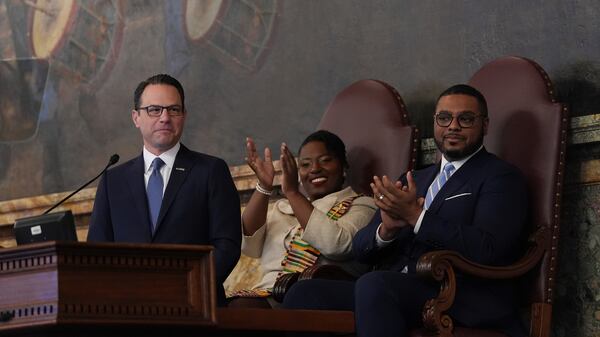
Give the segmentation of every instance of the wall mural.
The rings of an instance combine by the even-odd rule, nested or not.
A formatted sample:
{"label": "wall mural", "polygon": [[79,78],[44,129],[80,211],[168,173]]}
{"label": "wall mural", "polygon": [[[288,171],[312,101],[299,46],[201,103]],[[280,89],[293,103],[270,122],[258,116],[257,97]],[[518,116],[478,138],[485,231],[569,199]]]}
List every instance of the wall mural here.
{"label": "wall mural", "polygon": [[[105,158],[100,153],[97,161],[88,150],[105,145],[114,137],[139,145],[135,132],[129,128],[127,136],[117,128],[126,128],[130,103],[120,100],[120,123],[112,125],[112,113],[105,110],[103,100],[115,90],[131,94],[137,82],[155,73],[165,71],[179,78],[197,58],[199,52],[211,54],[211,59],[218,60],[220,68],[236,72],[253,72],[260,68],[273,32],[278,6],[277,0],[255,1],[193,1],[45,0],[1,0],[0,5],[0,159],[0,200],[4,200],[71,189],[100,167]],[[151,62],[133,77],[129,86],[109,87],[108,78],[122,76],[114,67],[124,55],[138,53],[155,55],[159,51],[163,62]],[[137,41],[123,45],[124,35],[131,33]],[[156,35],[147,35],[143,32],[162,30]],[[188,94],[193,90],[187,86]]]}
{"label": "wall mural", "polygon": [[141,138],[131,122],[132,93],[138,82],[156,73],[167,72],[181,80],[186,90],[186,104],[189,113],[182,142],[193,149],[222,157],[232,166],[244,162],[244,137],[253,136],[259,145],[276,149],[283,140],[295,150],[306,135],[316,127],[330,100],[344,87],[359,79],[373,78],[385,81],[397,88],[407,105],[411,121],[420,128],[422,137],[431,137],[432,114],[436,95],[449,85],[466,81],[482,65],[498,57],[511,54],[528,57],[540,63],[555,82],[560,99],[570,105],[573,116],[600,113],[600,44],[596,22],[600,12],[597,0],[547,1],[543,5],[515,0],[499,3],[464,0],[459,2],[378,0],[374,2],[357,0],[301,1],[259,0],[0,0],[0,201],[72,190],[98,172],[115,152],[125,161],[141,152]]}

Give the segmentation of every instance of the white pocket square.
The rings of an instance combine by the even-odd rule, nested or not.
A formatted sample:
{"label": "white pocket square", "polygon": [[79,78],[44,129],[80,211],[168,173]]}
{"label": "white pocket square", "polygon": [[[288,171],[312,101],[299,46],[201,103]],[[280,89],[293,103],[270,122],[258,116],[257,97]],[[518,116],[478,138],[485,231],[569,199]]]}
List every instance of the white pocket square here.
{"label": "white pocket square", "polygon": [[463,193],[459,194],[445,198],[445,200],[449,200],[460,197],[471,195],[473,193]]}

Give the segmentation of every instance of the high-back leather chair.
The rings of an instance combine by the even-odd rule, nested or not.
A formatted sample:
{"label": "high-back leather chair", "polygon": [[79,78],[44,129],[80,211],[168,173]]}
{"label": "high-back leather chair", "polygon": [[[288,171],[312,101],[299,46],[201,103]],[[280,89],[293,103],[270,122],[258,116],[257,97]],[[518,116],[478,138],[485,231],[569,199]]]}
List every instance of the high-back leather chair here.
{"label": "high-back leather chair", "polygon": [[[344,89],[336,95],[326,110],[317,128],[335,133],[345,142],[349,167],[346,178],[348,183],[355,191],[372,196],[371,183],[374,175],[386,175],[394,180],[415,167],[419,143],[417,135],[419,130],[410,125],[404,102],[397,91],[389,84],[376,80],[359,80]],[[289,288],[298,280],[317,278],[352,279],[353,277],[333,265],[318,265],[308,268],[301,274],[286,274],[279,278],[273,289],[273,297],[280,302]]]}
{"label": "high-back leather chair", "polygon": [[544,70],[533,61],[519,57],[503,57],[485,65],[470,79],[469,84],[481,91],[487,101],[490,121],[487,135],[484,142],[488,150],[516,166],[522,171],[528,184],[530,203],[530,237],[528,249],[524,257],[511,266],[503,267],[489,267],[475,264],[454,252],[442,251],[428,253],[420,259],[417,269],[420,274],[438,280],[441,284],[439,296],[427,302],[423,311],[424,324],[425,328],[413,331],[411,336],[505,336],[501,333],[454,327],[451,318],[444,313],[452,304],[456,290],[455,272],[491,279],[514,279],[519,278],[526,296],[524,301],[529,306],[530,336],[549,336],[550,330],[554,281],[556,270],[561,196],[565,157],[567,121],[567,108],[555,100],[553,86]]}
{"label": "high-back leather chair", "polygon": [[358,192],[368,195],[372,194],[369,184],[372,180],[373,175],[386,175],[395,180],[401,175],[415,166],[418,143],[417,135],[417,129],[409,124],[409,119],[403,100],[395,89],[387,83],[376,80],[360,80],[343,89],[332,101],[323,116],[317,128],[330,131],[338,135],[346,145],[349,168],[347,175],[348,183]]}

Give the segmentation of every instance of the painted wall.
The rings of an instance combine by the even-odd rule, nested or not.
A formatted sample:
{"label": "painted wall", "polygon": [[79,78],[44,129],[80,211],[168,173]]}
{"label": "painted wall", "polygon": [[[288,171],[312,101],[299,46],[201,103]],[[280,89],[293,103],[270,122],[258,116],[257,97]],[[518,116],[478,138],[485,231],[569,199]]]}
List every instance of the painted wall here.
{"label": "painted wall", "polygon": [[359,78],[377,78],[393,84],[407,101],[412,120],[429,136],[434,98],[445,86],[464,81],[483,64],[499,56],[513,54],[533,58],[547,70],[558,87],[560,96],[572,104],[574,115],[598,113],[600,73],[597,58],[600,54],[599,23],[600,5],[596,0],[560,1],[347,1],[284,1],[272,0],[250,1],[116,1],[32,1],[0,0],[0,132],[0,201],[72,189],[95,174],[115,151],[125,160],[141,152],[140,137],[131,122],[132,92],[138,82],[157,72],[168,72],[179,78],[187,89],[188,120],[183,142],[192,148],[222,157],[232,166],[243,162],[244,136],[254,136],[259,144],[277,148],[282,140],[297,148],[304,136],[315,128],[330,99],[341,89]]}

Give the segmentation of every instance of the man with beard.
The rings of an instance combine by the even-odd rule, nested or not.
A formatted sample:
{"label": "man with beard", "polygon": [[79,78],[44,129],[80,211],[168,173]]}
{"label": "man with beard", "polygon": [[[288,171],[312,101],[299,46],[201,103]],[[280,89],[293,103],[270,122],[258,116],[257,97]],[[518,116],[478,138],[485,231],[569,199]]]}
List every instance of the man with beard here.
{"label": "man with beard", "polygon": [[[298,282],[287,294],[283,305],[289,308],[355,310],[357,336],[407,336],[410,329],[422,325],[422,310],[426,301],[436,296],[440,286],[418,278],[415,273],[417,260],[424,254],[434,250],[452,250],[477,263],[496,266],[509,265],[522,254],[523,231],[527,218],[527,196],[525,182],[519,170],[485,150],[483,142],[488,126],[487,104],[482,94],[469,85],[456,85],[447,89],[439,96],[434,117],[434,134],[436,145],[443,156],[436,165],[408,173],[395,183],[386,177],[374,177],[372,187],[376,204],[380,209],[367,227],[358,232],[353,241],[353,251],[358,261],[375,265],[377,270],[364,275],[355,283],[339,281],[317,280]],[[517,301],[511,281],[484,281],[457,274],[458,286],[455,301],[449,312],[457,326],[496,329],[511,336],[526,336],[525,331],[517,315]]]}

